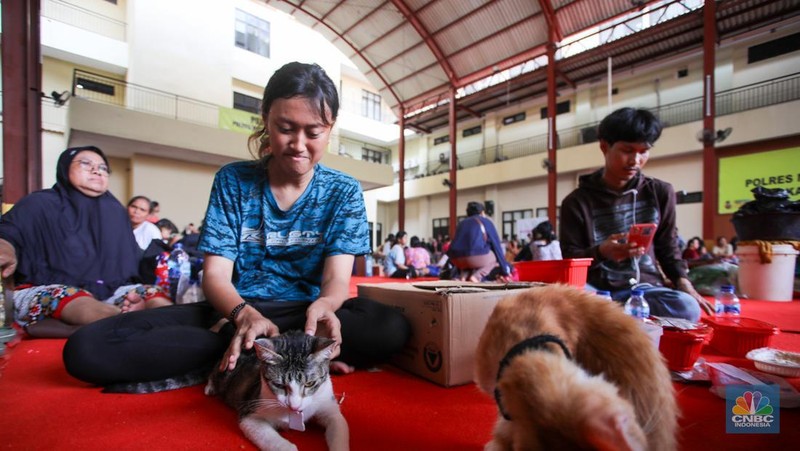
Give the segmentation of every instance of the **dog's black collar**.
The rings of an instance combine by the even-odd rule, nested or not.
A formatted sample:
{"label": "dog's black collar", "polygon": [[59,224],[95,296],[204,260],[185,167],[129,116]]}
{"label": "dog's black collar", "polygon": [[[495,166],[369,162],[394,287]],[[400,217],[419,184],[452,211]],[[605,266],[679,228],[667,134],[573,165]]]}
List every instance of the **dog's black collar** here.
{"label": "dog's black collar", "polygon": [[[560,346],[565,355],[568,359],[572,359],[571,354],[562,340],[556,336],[547,334],[541,334],[524,340],[514,345],[507,353],[500,362],[497,377],[496,384],[499,382],[505,369],[513,359],[528,350],[535,349],[548,349],[544,346],[548,343],[554,343]],[[505,410],[501,398],[499,387],[496,386],[494,392],[496,402],[499,410],[505,419],[510,421],[512,419]]]}

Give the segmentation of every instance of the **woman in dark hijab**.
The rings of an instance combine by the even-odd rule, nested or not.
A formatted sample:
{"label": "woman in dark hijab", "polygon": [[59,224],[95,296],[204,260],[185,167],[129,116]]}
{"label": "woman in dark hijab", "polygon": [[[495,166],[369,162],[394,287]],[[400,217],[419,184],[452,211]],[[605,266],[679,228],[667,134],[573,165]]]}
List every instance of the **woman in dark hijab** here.
{"label": "woman in dark hijab", "polygon": [[0,267],[3,279],[12,276],[15,283],[14,302],[16,322],[34,336],[66,336],[81,325],[122,312],[172,304],[161,288],[137,284],[139,249],[130,231],[131,226],[125,209],[108,190],[109,167],[106,157],[99,148],[88,146],[67,149],[60,155],[57,165],[56,184],[51,188],[32,193],[22,199],[0,219]]}

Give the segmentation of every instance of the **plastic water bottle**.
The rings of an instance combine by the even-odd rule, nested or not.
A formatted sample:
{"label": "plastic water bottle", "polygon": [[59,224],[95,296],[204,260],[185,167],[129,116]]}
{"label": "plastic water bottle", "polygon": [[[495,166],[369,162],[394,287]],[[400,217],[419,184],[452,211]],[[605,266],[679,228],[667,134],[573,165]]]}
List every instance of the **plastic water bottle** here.
{"label": "plastic water bottle", "polygon": [[182,244],[176,244],[168,259],[168,266],[169,288],[170,296],[173,301],[177,303],[182,297],[185,291],[188,289],[191,275],[191,264],[189,260],[189,256],[183,249]]}
{"label": "plastic water bottle", "polygon": [[2,279],[0,279],[0,328],[6,327],[6,321],[5,296],[5,291],[4,293],[5,288],[2,282]]}
{"label": "plastic water bottle", "polygon": [[613,300],[609,291],[603,290],[598,290],[594,293],[598,296],[609,301]]}
{"label": "plastic water bottle", "polygon": [[371,254],[367,254],[365,257],[365,276],[370,277],[374,276],[373,275],[373,268],[374,262],[373,258]]}
{"label": "plastic water bottle", "polygon": [[631,291],[631,295],[624,305],[624,310],[626,314],[638,319],[644,319],[650,316],[650,310],[649,305],[644,298],[644,291],[635,289]]}
{"label": "plastic water bottle", "polygon": [[179,304],[186,304],[199,302],[205,299],[204,297],[198,281],[192,280],[184,293],[179,299]]}
{"label": "plastic water bottle", "polygon": [[723,285],[718,292],[715,298],[715,308],[717,316],[738,316],[741,312],[741,307],[739,299],[736,295],[734,286],[730,285]]}

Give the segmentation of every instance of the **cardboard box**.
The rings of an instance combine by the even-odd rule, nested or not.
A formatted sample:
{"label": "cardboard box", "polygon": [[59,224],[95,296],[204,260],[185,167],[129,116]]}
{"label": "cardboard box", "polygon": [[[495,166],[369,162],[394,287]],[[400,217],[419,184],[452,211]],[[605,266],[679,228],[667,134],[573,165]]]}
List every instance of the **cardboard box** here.
{"label": "cardboard box", "polygon": [[402,352],[394,356],[392,363],[410,372],[440,385],[448,387],[473,382],[474,353],[485,324],[498,301],[509,294],[520,292],[542,283],[483,284],[447,281],[431,281],[415,283],[358,284],[358,295],[399,309],[411,321],[412,335]]}

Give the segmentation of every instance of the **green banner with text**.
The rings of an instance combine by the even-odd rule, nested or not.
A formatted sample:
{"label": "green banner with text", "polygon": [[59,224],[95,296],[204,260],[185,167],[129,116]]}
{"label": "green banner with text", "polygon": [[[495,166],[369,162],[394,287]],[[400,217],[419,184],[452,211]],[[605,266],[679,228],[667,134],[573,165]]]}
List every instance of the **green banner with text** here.
{"label": "green banner with text", "polygon": [[754,199],[752,189],[759,186],[766,188],[782,188],[787,190],[792,200],[800,200],[800,147],[756,153],[732,157],[720,158],[719,167],[718,191],[719,195],[718,214],[734,214],[742,205]]}
{"label": "green banner with text", "polygon": [[261,118],[259,115],[236,109],[220,107],[219,112],[218,125],[220,129],[232,131],[247,134],[251,134],[262,126]]}

